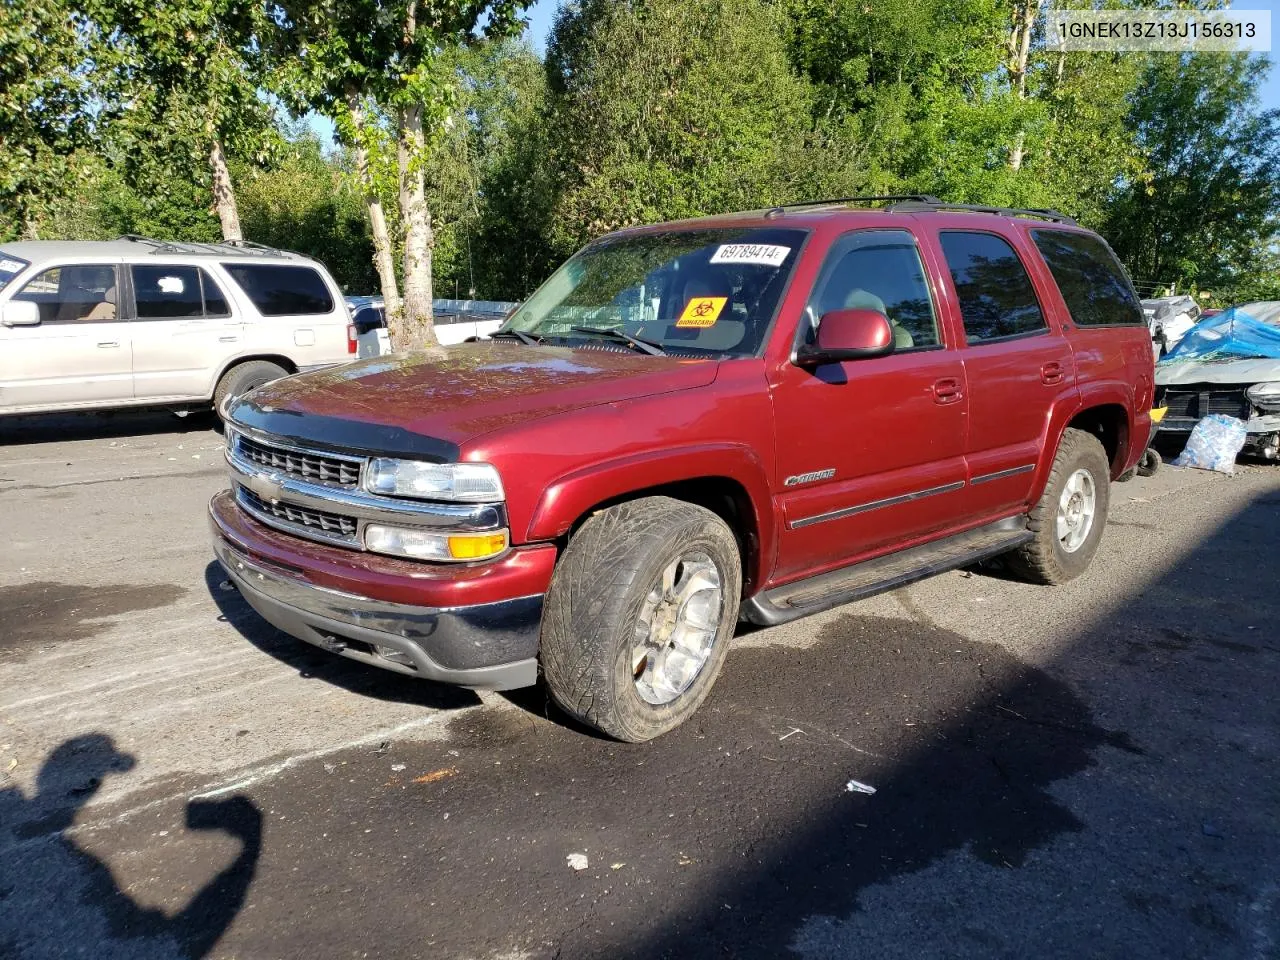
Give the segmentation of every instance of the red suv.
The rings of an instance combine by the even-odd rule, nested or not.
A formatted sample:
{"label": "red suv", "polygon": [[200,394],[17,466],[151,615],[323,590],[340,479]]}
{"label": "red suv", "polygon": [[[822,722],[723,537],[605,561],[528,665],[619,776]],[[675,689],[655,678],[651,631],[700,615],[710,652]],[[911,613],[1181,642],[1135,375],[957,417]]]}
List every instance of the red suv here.
{"label": "red suv", "polygon": [[592,243],[562,266],[492,337],[431,354],[382,357],[275,382],[225,408],[232,487],[210,503],[215,551],[248,602],[267,620],[296,637],[372,665],[473,688],[508,689],[544,681],[564,710],[616,738],[640,742],[676,726],[696,709],[714,684],[739,619],[774,625],[998,554],[1036,583],[1062,583],[1086,569],[1106,521],[1110,482],[1135,466],[1151,434],[1153,356],[1139,300],[1117,259],[1099,237],[1057,213],[953,206],[927,197],[828,202],[624,230]]}

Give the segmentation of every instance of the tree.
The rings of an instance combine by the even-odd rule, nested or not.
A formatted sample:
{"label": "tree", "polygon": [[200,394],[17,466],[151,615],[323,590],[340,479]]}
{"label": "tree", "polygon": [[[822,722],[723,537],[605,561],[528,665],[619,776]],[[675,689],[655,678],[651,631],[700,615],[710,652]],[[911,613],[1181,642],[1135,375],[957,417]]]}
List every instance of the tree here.
{"label": "tree", "polygon": [[404,350],[436,344],[432,320],[432,260],[434,237],[431,213],[427,200],[425,172],[433,150],[450,124],[462,122],[456,113],[457,79],[450,59],[454,51],[514,34],[521,25],[518,16],[527,0],[298,0],[285,4],[287,37],[302,64],[293,85],[295,96],[347,126],[349,139],[357,129],[368,129],[366,113],[352,105],[374,102],[387,119],[395,144],[403,278],[399,308],[389,300],[389,332],[394,348]]}
{"label": "tree", "polygon": [[[201,166],[207,169],[214,208],[225,240],[243,239],[227,154],[265,161],[279,140],[273,106],[260,94],[268,87],[269,69],[262,55],[266,35],[276,29],[266,4],[227,0],[91,0],[86,7],[111,40],[111,58],[124,86],[121,115],[116,135],[143,149],[161,139],[174,165],[195,179]],[[137,170],[128,175],[137,183]]]}
{"label": "tree", "polygon": [[771,205],[794,198],[803,170],[816,162],[805,150],[810,130],[810,89],[789,69],[778,11],[760,0],[654,0],[621,4],[598,0],[578,8],[566,7],[556,24],[549,53],[552,83],[547,122],[554,132],[546,146],[560,180],[555,201],[553,242],[564,253],[602,232],[630,224]]}
{"label": "tree", "polygon": [[0,238],[40,236],[42,222],[50,215],[50,204],[74,191],[84,166],[74,160],[74,150],[90,142],[95,127],[90,107],[94,89],[86,51],[96,32],[72,6],[60,0],[37,0],[30,2],[5,0],[0,6]]}
{"label": "tree", "polygon": [[1220,293],[1262,265],[1280,238],[1280,110],[1259,110],[1259,88],[1268,68],[1264,58],[1218,53],[1156,56],[1129,99],[1129,121],[1144,159],[1142,172],[1124,180],[1107,214],[1106,234],[1137,279],[1191,284]]}

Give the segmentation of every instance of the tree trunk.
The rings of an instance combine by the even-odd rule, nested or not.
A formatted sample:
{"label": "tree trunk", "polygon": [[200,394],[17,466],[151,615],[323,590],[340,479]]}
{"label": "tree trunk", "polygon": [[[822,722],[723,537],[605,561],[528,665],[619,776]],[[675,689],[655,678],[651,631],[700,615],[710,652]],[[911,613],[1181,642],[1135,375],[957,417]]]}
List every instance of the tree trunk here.
{"label": "tree trunk", "polygon": [[394,350],[422,349],[439,345],[434,332],[432,309],[432,249],[434,240],[425,194],[425,182],[422,164],[425,145],[422,124],[422,108],[417,105],[401,108],[398,117],[397,153],[399,176],[399,200],[404,239],[403,275],[404,279],[403,315],[400,325],[389,330]]}
{"label": "tree trunk", "polygon": [[357,171],[370,221],[374,248],[374,262],[378,273],[386,317],[395,319],[396,326],[400,326],[402,311],[395,270],[393,253],[384,211],[370,167],[368,153],[360,137],[364,123],[364,112],[359,96],[353,93],[348,93],[348,104],[357,134],[353,147]]}
{"label": "tree trunk", "polygon": [[210,155],[210,161],[213,177],[213,191],[215,208],[220,221],[224,241],[238,241],[243,239],[234,191],[222,146],[219,140],[215,139]]}
{"label": "tree trunk", "polygon": [[[1036,20],[1045,0],[1020,0],[1015,5],[1013,16],[1014,20],[1007,44],[1008,58],[1007,62],[1011,85],[1020,103],[1026,99],[1026,82],[1031,41]],[[1010,151],[1009,166],[1016,171],[1020,169],[1025,156],[1025,130],[1020,129],[1016,135],[1014,144]]]}

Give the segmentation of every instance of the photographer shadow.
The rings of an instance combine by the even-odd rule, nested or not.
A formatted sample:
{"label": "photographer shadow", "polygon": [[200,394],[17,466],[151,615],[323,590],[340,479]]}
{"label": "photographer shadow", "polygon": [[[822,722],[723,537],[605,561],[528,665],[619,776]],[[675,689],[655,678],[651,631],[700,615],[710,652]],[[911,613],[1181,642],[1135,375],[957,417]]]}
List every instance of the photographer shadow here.
{"label": "photographer shadow", "polygon": [[34,795],[28,798],[15,785],[0,790],[0,821],[10,832],[0,842],[0,956],[51,957],[78,954],[167,960],[207,956],[243,907],[261,853],[263,816],[255,804],[243,796],[187,803],[186,826],[192,830],[222,832],[240,841],[239,854],[174,914],[140,905],[118,885],[109,867],[70,836],[77,816],[110,774],[130,771],[136,760],[117,749],[111,737],[98,732],[68,739],[49,754],[38,775]]}

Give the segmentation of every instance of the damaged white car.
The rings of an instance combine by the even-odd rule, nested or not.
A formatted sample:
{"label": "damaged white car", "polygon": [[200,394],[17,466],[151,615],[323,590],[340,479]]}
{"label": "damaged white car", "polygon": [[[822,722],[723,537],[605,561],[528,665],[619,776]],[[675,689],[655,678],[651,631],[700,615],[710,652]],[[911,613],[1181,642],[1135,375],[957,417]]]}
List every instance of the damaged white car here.
{"label": "damaged white car", "polygon": [[1198,323],[1156,367],[1156,406],[1167,407],[1159,433],[1188,435],[1200,419],[1210,414],[1223,414],[1245,421],[1247,436],[1245,451],[1273,460],[1280,457],[1280,301],[1265,301],[1241,305]]}

